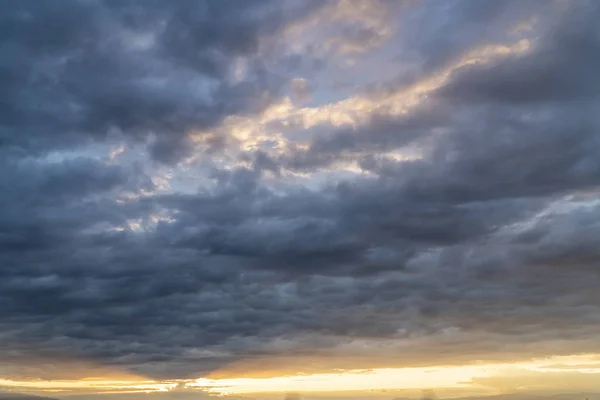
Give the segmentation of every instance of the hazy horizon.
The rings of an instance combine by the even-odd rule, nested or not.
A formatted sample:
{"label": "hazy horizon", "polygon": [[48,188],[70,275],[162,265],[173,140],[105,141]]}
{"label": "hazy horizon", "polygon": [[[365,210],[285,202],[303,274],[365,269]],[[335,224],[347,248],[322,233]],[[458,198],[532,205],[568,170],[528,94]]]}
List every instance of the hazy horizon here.
{"label": "hazy horizon", "polygon": [[358,392],[351,392],[343,391],[333,394],[313,392],[289,392],[232,396],[216,396],[204,393],[192,392],[150,393],[106,394],[80,394],[61,396],[41,396],[20,393],[0,392],[0,399],[5,400],[114,400],[118,399],[135,400],[155,400],[172,399],[183,400],[203,398],[207,399],[222,398],[228,400],[250,400],[254,399],[271,400],[384,400],[433,400],[437,399],[454,400],[466,399],[472,400],[600,400],[600,392],[557,392],[549,391],[545,392],[527,391],[484,396],[472,395],[460,397],[452,396],[451,391],[439,395],[437,391],[429,389],[424,389],[419,391],[389,390]]}

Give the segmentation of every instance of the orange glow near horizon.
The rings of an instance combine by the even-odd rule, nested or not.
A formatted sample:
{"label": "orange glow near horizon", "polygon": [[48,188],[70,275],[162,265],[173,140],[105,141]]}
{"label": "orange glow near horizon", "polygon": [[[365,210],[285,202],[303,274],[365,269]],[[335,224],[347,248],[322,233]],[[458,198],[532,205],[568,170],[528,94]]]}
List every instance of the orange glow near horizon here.
{"label": "orange glow near horizon", "polygon": [[[580,373],[586,375],[600,375],[600,355],[592,354],[575,356],[559,356],[533,360],[529,362],[454,366],[439,366],[412,368],[386,368],[366,370],[349,370],[344,372],[281,376],[262,378],[239,378],[234,377],[217,379],[201,378],[194,380],[155,381],[149,380],[110,380],[96,379],[43,381],[39,380],[23,381],[0,379],[0,386],[20,391],[58,393],[104,393],[167,392],[180,388],[222,396],[259,393],[308,392],[325,392],[424,389],[456,389],[460,390],[485,389],[473,382],[477,379],[490,379],[507,373],[512,374]],[[490,393],[494,392],[493,388],[489,388]]]}
{"label": "orange glow near horizon", "polygon": [[28,381],[17,381],[5,379],[0,379],[0,387],[13,388],[21,390],[30,390],[44,392],[77,392],[81,391],[99,393],[106,393],[123,392],[127,393],[138,392],[161,392],[168,391],[177,386],[177,383],[158,382],[149,380],[145,381],[107,380],[99,379],[67,380],[58,380],[44,381],[40,380]]}

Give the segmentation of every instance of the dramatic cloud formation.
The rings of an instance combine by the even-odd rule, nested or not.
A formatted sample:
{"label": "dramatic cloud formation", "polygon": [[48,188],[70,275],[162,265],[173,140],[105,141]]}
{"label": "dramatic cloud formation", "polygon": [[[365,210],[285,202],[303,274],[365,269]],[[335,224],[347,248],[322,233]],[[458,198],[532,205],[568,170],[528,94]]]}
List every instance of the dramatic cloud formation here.
{"label": "dramatic cloud formation", "polygon": [[[385,368],[524,361],[536,357],[600,353],[600,290],[600,115],[600,3],[591,0],[565,1],[276,1],[8,0],[0,12],[0,298],[0,379],[17,382],[119,375],[164,382],[225,374],[328,373],[337,369]],[[473,384],[510,390],[521,381],[502,376],[473,378]],[[518,379],[549,387],[554,379],[533,373]],[[587,391],[595,377],[577,375],[573,380]],[[178,384],[157,383],[148,390],[172,388]]]}

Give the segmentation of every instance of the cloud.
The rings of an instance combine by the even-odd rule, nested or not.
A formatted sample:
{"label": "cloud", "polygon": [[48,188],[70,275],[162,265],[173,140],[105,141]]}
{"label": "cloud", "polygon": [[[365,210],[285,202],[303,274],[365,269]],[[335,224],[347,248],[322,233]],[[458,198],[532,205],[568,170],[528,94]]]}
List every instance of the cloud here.
{"label": "cloud", "polygon": [[459,98],[469,101],[488,101],[506,103],[515,105],[540,102],[547,103],[558,101],[597,101],[598,83],[592,72],[599,61],[594,49],[598,48],[597,27],[588,22],[583,13],[597,13],[597,4],[587,3],[582,7],[569,7],[561,19],[541,26],[533,42],[533,50],[526,55],[508,58],[494,65],[467,69],[458,72],[456,78],[442,90],[443,94],[455,99]]}
{"label": "cloud", "polygon": [[[238,57],[252,58],[258,51],[259,36],[273,34],[296,15],[283,13],[270,2],[249,2],[240,8],[212,1],[200,2],[183,1],[170,5],[156,3],[151,7],[138,1],[116,2],[71,1],[68,14],[58,5],[40,5],[34,1],[19,2],[3,12],[3,66],[0,78],[5,88],[0,113],[5,116],[1,136],[3,149],[41,152],[85,144],[89,139],[100,140],[113,130],[135,140],[145,141],[153,134],[173,148],[181,145],[189,131],[213,127],[226,116],[258,108],[268,92],[277,90],[277,79],[259,67],[250,69],[243,81],[233,82],[228,77],[229,65]],[[161,161],[176,159],[172,150],[160,150],[155,146],[151,154]]]}
{"label": "cloud", "polygon": [[[600,172],[597,104],[595,3],[505,2],[482,8],[478,2],[385,4],[385,13],[360,8],[361,2],[247,2],[237,7],[218,1],[165,3],[71,1],[68,12],[52,4],[21,0],[0,13],[0,78],[5,89],[0,99],[0,189],[0,352],[12,355],[7,363],[17,366],[36,355],[56,354],[63,371],[33,371],[47,378],[62,377],[73,359],[158,379],[196,378],[223,369],[255,364],[274,370],[316,371],[349,368],[465,363],[475,360],[512,360],[544,355],[599,352],[596,278]],[[389,29],[359,52],[330,51],[323,44],[354,22],[368,29],[383,21]],[[334,89],[336,78],[350,76],[358,83],[351,89]],[[357,37],[342,37],[346,46]]]}

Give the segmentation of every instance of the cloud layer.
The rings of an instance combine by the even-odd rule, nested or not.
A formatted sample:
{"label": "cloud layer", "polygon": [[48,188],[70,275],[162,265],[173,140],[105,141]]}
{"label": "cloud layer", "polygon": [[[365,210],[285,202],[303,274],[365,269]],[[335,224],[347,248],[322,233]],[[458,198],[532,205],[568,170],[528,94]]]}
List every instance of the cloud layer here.
{"label": "cloud layer", "polygon": [[224,1],[90,1],[46,2],[18,0],[0,10],[0,189],[0,354],[0,374],[53,377],[53,369],[32,371],[25,365],[34,357],[61,359],[65,368],[76,359],[157,379],[193,378],[238,365],[304,371],[522,359],[535,356],[600,352],[598,279],[600,223],[600,120],[598,116],[600,51],[599,4],[593,1],[422,2],[372,1]]}

